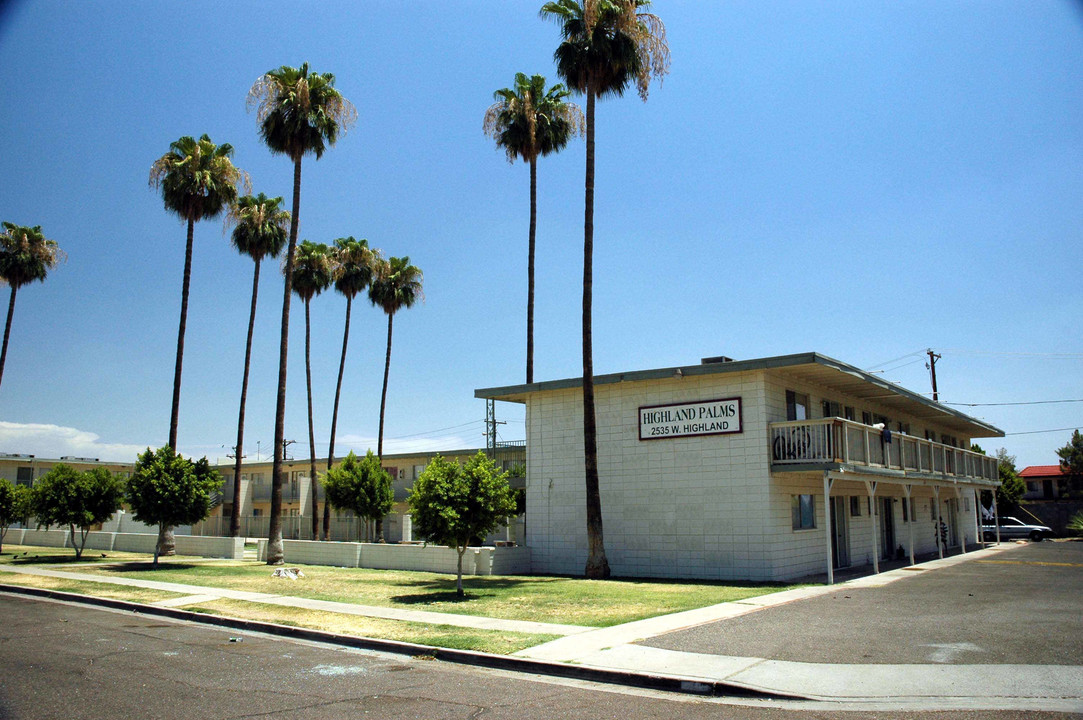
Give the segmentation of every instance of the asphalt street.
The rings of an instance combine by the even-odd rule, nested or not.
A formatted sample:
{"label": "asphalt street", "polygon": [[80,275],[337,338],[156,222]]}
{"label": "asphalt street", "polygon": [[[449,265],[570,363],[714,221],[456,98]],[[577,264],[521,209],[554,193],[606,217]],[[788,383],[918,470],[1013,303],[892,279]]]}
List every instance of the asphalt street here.
{"label": "asphalt street", "polygon": [[651,647],[717,655],[750,656],[798,662],[852,664],[982,664],[1083,665],[1083,542],[1042,542],[1017,545],[991,559],[971,561],[934,571],[911,568],[916,576],[880,587],[861,588],[841,587],[837,592],[651,638],[639,644]]}
{"label": "asphalt street", "polygon": [[326,719],[347,718],[623,718],[905,718],[1065,718],[1069,715],[1026,712],[966,712],[909,714],[890,708],[843,713],[829,703],[729,703],[726,699],[696,697],[541,678],[514,673],[484,670],[417,658],[407,658],[248,634],[232,643],[230,631],[191,623],[169,622],[136,614],[0,594],[0,718],[13,720],[133,718],[205,719],[264,718]]}

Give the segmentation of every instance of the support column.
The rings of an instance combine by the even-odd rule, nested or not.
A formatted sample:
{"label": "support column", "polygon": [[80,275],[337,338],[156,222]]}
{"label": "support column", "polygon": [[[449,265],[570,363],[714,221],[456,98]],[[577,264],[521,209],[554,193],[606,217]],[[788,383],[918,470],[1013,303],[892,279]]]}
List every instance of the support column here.
{"label": "support column", "polygon": [[978,488],[973,488],[972,491],[974,495],[975,503],[975,523],[977,543],[979,543],[981,548],[984,549],[986,545],[984,538],[984,534],[981,527],[982,521],[982,514],[983,510],[980,499],[980,492]]}
{"label": "support column", "polygon": [[996,531],[996,543],[998,546],[1001,542],[998,507],[995,492],[995,488],[992,492],[992,500],[994,520],[994,524]]}
{"label": "support column", "polygon": [[833,562],[832,541],[833,527],[831,515],[831,498],[830,493],[833,483],[832,479],[829,477],[829,473],[825,471],[823,475],[825,524],[826,532],[826,551],[827,585],[833,584]]}
{"label": "support column", "polygon": [[940,485],[934,485],[935,519],[934,537],[935,537],[939,558],[943,560],[944,554],[944,544],[941,532],[941,527],[942,519],[939,493],[940,489]]}
{"label": "support column", "polygon": [[867,490],[870,504],[870,513],[872,521],[872,553],[874,573],[879,574],[878,548],[879,535],[879,528],[877,518],[877,509],[875,499],[875,495],[877,487],[877,482],[873,481],[865,481],[865,485]]}
{"label": "support column", "polygon": [[914,536],[913,529],[916,519],[914,513],[914,509],[911,498],[912,487],[910,484],[903,485],[905,496],[904,502],[907,502],[906,515],[908,519],[909,553],[909,561],[911,566],[915,566],[914,545]]}
{"label": "support column", "polygon": [[[961,551],[964,555],[967,551],[966,546],[965,532],[963,529],[962,524],[957,515],[956,520],[956,524],[960,529],[960,535]],[[957,504],[957,514],[962,512],[962,489],[956,484],[955,489]]]}

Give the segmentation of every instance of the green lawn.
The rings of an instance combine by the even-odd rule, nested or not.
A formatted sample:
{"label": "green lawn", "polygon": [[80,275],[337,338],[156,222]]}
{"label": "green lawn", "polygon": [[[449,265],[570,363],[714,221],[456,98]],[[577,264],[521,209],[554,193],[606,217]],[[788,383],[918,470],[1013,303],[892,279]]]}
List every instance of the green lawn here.
{"label": "green lawn", "polygon": [[528,620],[600,627],[771,593],[792,587],[778,584],[689,581],[617,580],[598,581],[544,576],[464,576],[465,599],[459,600],[454,593],[455,576],[432,573],[339,568],[320,566],[301,566],[307,577],[294,581],[271,577],[272,568],[262,563],[223,560],[188,564],[176,561],[153,571],[147,562],[81,569],[88,573],[156,580],[377,606],[404,608],[518,620]]}

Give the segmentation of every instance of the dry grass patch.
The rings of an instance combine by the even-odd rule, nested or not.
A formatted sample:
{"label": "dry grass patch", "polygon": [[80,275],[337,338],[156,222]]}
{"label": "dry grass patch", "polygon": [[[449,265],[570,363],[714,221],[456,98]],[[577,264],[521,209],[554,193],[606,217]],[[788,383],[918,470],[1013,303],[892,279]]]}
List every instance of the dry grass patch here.
{"label": "dry grass patch", "polygon": [[179,593],[93,582],[15,573],[1,573],[0,584],[7,584],[53,590],[87,596],[113,599],[146,604],[185,596]]}
{"label": "dry grass patch", "polygon": [[301,611],[281,606],[226,599],[220,599],[184,607],[190,611],[312,629],[347,635],[412,643],[436,647],[470,650],[500,654],[510,654],[522,649],[553,640],[558,636],[482,630],[357,616],[324,611],[308,610]]}
{"label": "dry grass patch", "polygon": [[93,564],[138,561],[148,559],[148,554],[114,551],[105,551],[89,548],[85,549],[81,558],[76,559],[74,549],[10,544],[5,543],[0,558],[0,564],[23,565],[40,565]]}

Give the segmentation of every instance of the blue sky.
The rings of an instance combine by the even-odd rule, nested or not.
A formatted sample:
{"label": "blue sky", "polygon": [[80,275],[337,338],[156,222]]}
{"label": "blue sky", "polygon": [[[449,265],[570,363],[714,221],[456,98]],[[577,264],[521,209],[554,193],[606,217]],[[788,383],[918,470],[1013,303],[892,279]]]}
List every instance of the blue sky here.
{"label": "blue sky", "polygon": [[[714,354],[742,359],[816,350],[925,393],[930,385],[920,352],[934,347],[943,402],[990,403],[1083,399],[1082,291],[1078,277],[1083,217],[1083,9],[1068,1],[704,2],[661,0],[653,6],[667,25],[673,71],[643,104],[633,93],[598,104],[594,339],[596,373],[695,363]],[[391,256],[407,254],[425,273],[426,302],[396,316],[386,429],[387,451],[481,445],[485,407],[472,390],[523,381],[528,172],[508,162],[481,131],[482,113],[518,70],[557,79],[552,61],[559,29],[537,17],[538,2],[236,2],[40,2],[0,4],[0,62],[7,78],[0,90],[0,219],[41,227],[70,257],[45,283],[20,290],[0,398],[0,451],[129,459],[137,448],[162,445],[167,437],[185,230],[147,183],[150,166],[178,136],[207,134],[231,145],[257,192],[290,197],[291,165],[262,146],[245,94],[261,73],[285,63],[336,74],[338,89],[358,107],[359,121],[322,159],[303,162],[301,239],[365,238]],[[232,250],[218,220],[197,224],[179,433],[181,451],[222,459],[234,441],[253,263]],[[584,143],[576,140],[562,154],[540,161],[535,379],[578,375]],[[339,426],[338,451],[375,447],[386,325],[382,312],[356,304]],[[249,457],[268,456],[273,431],[281,284],[273,264],[264,264],[245,439]],[[1033,433],[1082,425],[1083,403],[970,407],[969,411],[1013,434],[982,445],[1009,448],[1022,465],[1051,463],[1071,432]],[[344,300],[327,293],[312,304],[317,454],[325,455],[344,312]],[[301,304],[293,304],[287,427],[297,457],[308,456]],[[502,405],[502,439],[523,438],[522,408]]]}

